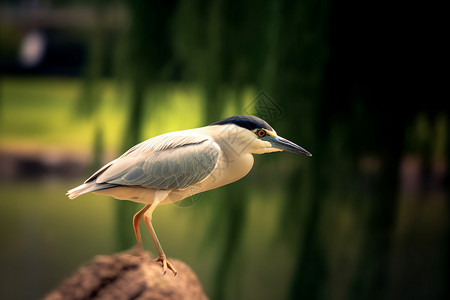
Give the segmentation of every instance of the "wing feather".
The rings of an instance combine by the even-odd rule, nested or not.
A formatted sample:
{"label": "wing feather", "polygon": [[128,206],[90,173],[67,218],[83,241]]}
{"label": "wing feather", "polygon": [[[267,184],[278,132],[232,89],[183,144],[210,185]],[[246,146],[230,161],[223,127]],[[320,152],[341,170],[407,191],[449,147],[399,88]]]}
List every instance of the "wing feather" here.
{"label": "wing feather", "polygon": [[140,186],[158,189],[182,189],[196,183],[200,182],[209,176],[214,169],[219,159],[220,149],[218,145],[207,136],[201,135],[184,134],[176,133],[170,133],[153,138],[135,146],[120,157],[109,164],[96,173],[98,176],[90,180],[95,179],[97,183],[106,183],[110,184]]}

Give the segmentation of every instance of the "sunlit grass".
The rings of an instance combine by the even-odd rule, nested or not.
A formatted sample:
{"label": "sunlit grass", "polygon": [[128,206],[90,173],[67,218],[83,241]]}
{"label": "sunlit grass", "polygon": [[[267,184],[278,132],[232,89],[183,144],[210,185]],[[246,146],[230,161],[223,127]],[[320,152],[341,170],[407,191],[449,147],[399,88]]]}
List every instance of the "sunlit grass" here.
{"label": "sunlit grass", "polygon": [[[99,88],[101,97],[98,111],[91,117],[86,117],[77,110],[77,105],[82,89],[79,79],[57,79],[53,78],[39,79],[25,79],[7,78],[0,81],[1,104],[0,127],[0,139],[3,145],[15,145],[25,147],[56,147],[73,150],[89,150],[93,142],[96,126],[100,127],[103,134],[105,147],[112,152],[120,151],[122,142],[126,134],[125,127],[128,109],[128,93],[126,87],[119,87],[111,80],[102,82]],[[149,86],[145,108],[142,141],[160,133],[202,126],[201,95],[196,88],[173,85],[165,88]]]}
{"label": "sunlit grass", "polygon": [[0,130],[0,139],[3,145],[8,144],[22,145],[26,147],[59,147],[69,149],[78,149],[84,145],[90,145],[92,138],[91,129],[93,124],[91,120],[76,119],[75,109],[80,90],[80,84],[78,80],[49,78],[45,79],[25,79],[7,78],[0,81],[1,105]]}

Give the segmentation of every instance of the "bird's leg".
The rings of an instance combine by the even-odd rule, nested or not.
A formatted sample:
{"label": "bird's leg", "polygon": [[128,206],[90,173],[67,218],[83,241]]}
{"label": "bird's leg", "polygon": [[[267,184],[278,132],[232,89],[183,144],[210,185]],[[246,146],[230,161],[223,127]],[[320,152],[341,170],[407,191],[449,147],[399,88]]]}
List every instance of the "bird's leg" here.
{"label": "bird's leg", "polygon": [[165,274],[168,267],[173,273],[176,277],[177,272],[173,265],[168,261],[160,243],[152,224],[152,216],[153,212],[158,204],[165,198],[166,198],[170,191],[164,191],[158,190],[155,194],[155,199],[151,206],[149,210],[144,213],[144,220],[151,234],[156,246],[158,253],[158,258],[154,261],[158,261],[162,263],[163,270],[163,274]]}
{"label": "bird's leg", "polygon": [[176,270],[170,262],[168,261],[166,256],[163,250],[155,231],[151,222],[151,217],[147,217],[147,214],[144,215],[144,220],[151,234],[156,246],[158,253],[158,258],[154,261],[158,261],[162,263],[163,271],[164,275],[166,272],[168,267],[173,273],[175,277],[177,274]]}
{"label": "bird's leg", "polygon": [[151,205],[149,204],[145,206],[142,209],[134,215],[133,220],[133,225],[136,238],[140,250],[143,250],[141,234],[140,233],[140,228],[139,226],[142,219],[143,214],[149,209]]}

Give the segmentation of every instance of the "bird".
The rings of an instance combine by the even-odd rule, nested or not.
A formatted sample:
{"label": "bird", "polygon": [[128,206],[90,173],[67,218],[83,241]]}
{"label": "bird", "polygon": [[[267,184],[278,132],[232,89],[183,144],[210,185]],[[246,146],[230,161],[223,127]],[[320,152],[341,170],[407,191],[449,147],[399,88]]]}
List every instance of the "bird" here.
{"label": "bird", "polygon": [[154,260],[161,263],[164,275],[169,268],[175,277],[177,272],[173,265],[168,261],[152,224],[152,215],[157,205],[177,202],[195,194],[217,188],[234,182],[247,175],[253,166],[254,160],[253,155],[282,151],[286,151],[309,156],[313,155],[300,146],[278,135],[274,129],[265,121],[258,117],[249,115],[238,115],[229,117],[206,126],[198,128],[172,132],[153,137],[134,146],[119,157],[103,166],[79,186],[72,189],[67,192],[69,199],[73,199],[83,194],[91,193],[108,196],[121,200],[128,200],[144,204],[143,208],[134,215],[133,220],[134,231],[139,249],[143,249],[139,225],[143,217],[158,251],[158,257]]}

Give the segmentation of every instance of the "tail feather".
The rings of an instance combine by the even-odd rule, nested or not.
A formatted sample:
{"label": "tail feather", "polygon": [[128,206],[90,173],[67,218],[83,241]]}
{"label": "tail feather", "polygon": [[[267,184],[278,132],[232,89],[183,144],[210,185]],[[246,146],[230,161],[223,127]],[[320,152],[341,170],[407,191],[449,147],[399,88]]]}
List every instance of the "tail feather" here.
{"label": "tail feather", "polygon": [[85,183],[68,191],[66,194],[66,196],[67,194],[69,199],[74,199],[83,194],[95,191],[97,191],[114,187],[118,186],[114,184],[103,183],[89,182],[90,183]]}

